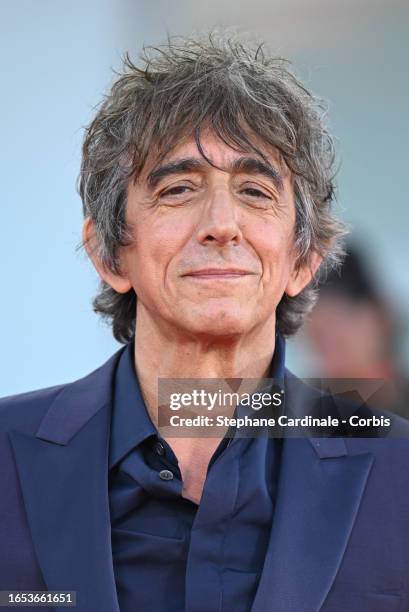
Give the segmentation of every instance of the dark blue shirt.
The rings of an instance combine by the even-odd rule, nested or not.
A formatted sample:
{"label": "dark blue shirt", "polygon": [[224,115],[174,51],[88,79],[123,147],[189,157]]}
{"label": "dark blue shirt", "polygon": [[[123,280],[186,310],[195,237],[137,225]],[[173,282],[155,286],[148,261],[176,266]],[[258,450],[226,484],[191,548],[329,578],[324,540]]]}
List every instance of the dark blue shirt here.
{"label": "dark blue shirt", "polygon": [[[235,437],[222,439],[211,459],[199,505],[182,496],[182,481],[177,459],[169,444],[160,437],[145,407],[134,366],[134,345],[131,341],[121,356],[115,376],[114,399],[111,423],[109,462],[109,493],[113,561],[120,612],[247,612],[251,609],[262,571],[273,518],[281,446],[280,441],[266,436],[251,438]],[[281,336],[277,334],[275,351],[269,377],[283,379],[285,343]]]}

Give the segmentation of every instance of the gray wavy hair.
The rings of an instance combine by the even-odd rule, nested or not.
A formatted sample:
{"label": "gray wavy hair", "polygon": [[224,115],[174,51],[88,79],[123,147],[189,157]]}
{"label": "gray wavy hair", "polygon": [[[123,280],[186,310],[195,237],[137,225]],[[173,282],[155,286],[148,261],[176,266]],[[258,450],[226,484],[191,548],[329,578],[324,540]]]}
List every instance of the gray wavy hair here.
{"label": "gray wavy hair", "polygon": [[[333,215],[335,160],[333,141],[324,124],[325,108],[321,100],[310,93],[292,73],[286,60],[273,57],[265,51],[264,46],[241,42],[235,37],[211,34],[201,38],[170,37],[164,46],[143,48],[138,66],[125,54],[122,71],[101,104],[94,119],[86,129],[78,187],[82,199],[84,216],[90,216],[94,224],[98,255],[105,266],[119,274],[119,249],[132,243],[132,235],[125,218],[127,185],[130,178],[139,176],[152,150],[160,160],[185,136],[194,137],[200,152],[205,157],[200,140],[202,131],[210,127],[221,140],[236,150],[256,153],[266,159],[255,143],[260,141],[278,151],[293,174],[296,209],[295,242],[298,266],[307,263],[312,252],[317,252],[324,258],[319,270],[319,276],[340,264],[343,255],[342,240],[347,228]],[[137,297],[133,289],[124,294],[117,292],[102,280],[99,291],[93,301],[93,309],[111,324],[114,337],[120,342],[127,343],[134,337],[137,302]],[[295,333],[317,298],[317,275],[295,298],[284,294],[276,311],[277,329],[286,337]]]}

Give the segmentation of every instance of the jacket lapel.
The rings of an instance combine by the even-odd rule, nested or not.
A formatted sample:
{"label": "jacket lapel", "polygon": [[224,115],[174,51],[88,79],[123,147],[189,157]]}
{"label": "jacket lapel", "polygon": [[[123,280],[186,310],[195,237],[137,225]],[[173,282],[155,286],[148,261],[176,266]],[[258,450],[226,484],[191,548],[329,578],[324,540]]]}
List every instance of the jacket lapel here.
{"label": "jacket lapel", "polygon": [[116,353],[100,368],[85,378],[65,386],[56,398],[45,415],[34,437],[14,430],[9,433],[16,461],[27,516],[38,560],[47,586],[49,590],[76,591],[76,609],[80,612],[95,610],[102,612],[119,612],[112,560],[107,473],[110,413],[114,371],[122,349]]}
{"label": "jacket lapel", "polygon": [[[293,610],[300,612],[316,612],[320,610],[332,585],[342,560],[360,504],[374,459],[371,453],[349,455],[343,438],[285,438],[283,442],[280,474],[278,486],[276,506],[271,534],[262,574],[253,607],[251,612],[286,612]],[[299,414],[301,397],[307,395],[301,391],[302,382],[291,381],[291,388],[286,400]]]}

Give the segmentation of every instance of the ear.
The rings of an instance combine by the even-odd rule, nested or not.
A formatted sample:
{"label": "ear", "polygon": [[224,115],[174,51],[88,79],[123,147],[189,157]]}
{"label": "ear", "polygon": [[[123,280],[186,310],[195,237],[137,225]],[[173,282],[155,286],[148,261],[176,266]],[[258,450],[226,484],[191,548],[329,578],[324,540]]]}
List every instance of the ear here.
{"label": "ear", "polygon": [[127,293],[132,287],[130,282],[125,276],[117,274],[107,267],[105,263],[99,258],[96,246],[96,236],[94,223],[90,217],[86,217],[83,225],[82,234],[83,243],[88,255],[100,277],[116,291],[119,293]]}
{"label": "ear", "polygon": [[307,262],[295,269],[290,277],[284,292],[290,297],[295,297],[306,287],[313,278],[318,269],[318,268],[322,261],[322,256],[315,251],[313,251],[310,255]]}

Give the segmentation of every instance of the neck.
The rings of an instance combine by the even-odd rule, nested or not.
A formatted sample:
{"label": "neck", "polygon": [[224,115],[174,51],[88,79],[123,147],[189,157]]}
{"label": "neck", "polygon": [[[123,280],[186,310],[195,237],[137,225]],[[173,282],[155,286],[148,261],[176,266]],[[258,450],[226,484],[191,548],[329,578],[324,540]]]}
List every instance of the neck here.
{"label": "neck", "polygon": [[157,391],[158,378],[246,378],[258,380],[267,376],[275,346],[275,318],[270,319],[247,334],[232,336],[193,335],[177,329],[165,328],[152,319],[144,308],[138,305],[138,311],[135,334],[135,364],[139,382],[146,405],[152,418],[156,423]]}

